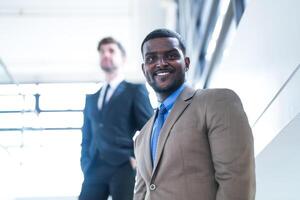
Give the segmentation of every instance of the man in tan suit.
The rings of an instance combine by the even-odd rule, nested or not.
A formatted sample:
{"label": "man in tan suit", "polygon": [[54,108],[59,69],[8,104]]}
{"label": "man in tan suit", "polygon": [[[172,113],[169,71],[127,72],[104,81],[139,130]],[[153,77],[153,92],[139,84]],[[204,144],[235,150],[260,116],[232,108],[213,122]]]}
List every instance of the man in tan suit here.
{"label": "man in tan suit", "polygon": [[255,200],[255,171],[253,141],[251,129],[239,98],[233,91],[226,89],[217,89],[195,90],[185,84],[185,73],[189,68],[190,60],[185,55],[185,47],[179,34],[166,29],[157,29],[148,34],[141,45],[144,62],[142,68],[147,81],[156,93],[160,105],[156,112],[143,128],[135,141],[135,154],[137,162],[137,169],[134,200]]}

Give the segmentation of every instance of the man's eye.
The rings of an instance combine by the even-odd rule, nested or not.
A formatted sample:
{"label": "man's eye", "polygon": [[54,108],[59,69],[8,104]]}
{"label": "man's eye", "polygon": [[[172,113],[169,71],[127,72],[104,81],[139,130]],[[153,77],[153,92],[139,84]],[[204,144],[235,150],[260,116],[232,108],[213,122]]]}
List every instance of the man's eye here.
{"label": "man's eye", "polygon": [[151,63],[155,60],[154,59],[153,57],[146,57],[146,61],[145,59],[146,63]]}
{"label": "man's eye", "polygon": [[166,58],[169,60],[173,60],[178,58],[178,55],[176,54],[167,54]]}

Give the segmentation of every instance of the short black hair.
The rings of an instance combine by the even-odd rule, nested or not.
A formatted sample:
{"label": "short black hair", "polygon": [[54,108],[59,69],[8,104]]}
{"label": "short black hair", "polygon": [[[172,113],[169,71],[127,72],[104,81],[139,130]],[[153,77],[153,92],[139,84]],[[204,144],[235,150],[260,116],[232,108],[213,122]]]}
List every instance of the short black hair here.
{"label": "short black hair", "polygon": [[166,37],[176,38],[179,42],[180,47],[184,54],[185,56],[186,50],[186,49],[182,36],[178,33],[174,31],[168,29],[163,28],[157,29],[156,29],[151,32],[146,36],[141,45],[141,51],[143,55],[143,47],[146,42],[152,39]]}
{"label": "short black hair", "polygon": [[126,53],[125,49],[121,43],[112,37],[106,37],[102,39],[101,39],[98,44],[97,49],[99,52],[101,47],[101,46],[107,44],[116,44],[120,50],[122,54],[123,57],[126,57]]}

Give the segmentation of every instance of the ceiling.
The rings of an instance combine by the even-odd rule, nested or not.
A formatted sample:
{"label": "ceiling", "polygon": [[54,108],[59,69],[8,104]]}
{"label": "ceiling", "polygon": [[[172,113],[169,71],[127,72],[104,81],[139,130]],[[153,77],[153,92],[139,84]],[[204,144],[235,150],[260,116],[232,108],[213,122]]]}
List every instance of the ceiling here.
{"label": "ceiling", "polygon": [[125,77],[130,80],[138,82],[144,80],[139,66],[141,61],[139,50],[139,46],[140,42],[146,33],[153,28],[167,25],[166,14],[168,6],[173,1],[149,0],[34,0],[0,0],[0,84],[13,83],[35,83],[80,82],[98,82],[103,80],[103,75],[99,69],[98,60],[98,55],[96,49],[98,41],[105,36],[111,36],[115,37],[123,43],[128,52],[128,62],[124,69]]}

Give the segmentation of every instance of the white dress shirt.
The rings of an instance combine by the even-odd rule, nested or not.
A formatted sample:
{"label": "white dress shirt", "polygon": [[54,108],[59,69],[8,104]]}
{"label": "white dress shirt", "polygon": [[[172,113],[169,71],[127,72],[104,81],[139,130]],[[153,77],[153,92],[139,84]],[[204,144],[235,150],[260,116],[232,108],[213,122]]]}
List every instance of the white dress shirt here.
{"label": "white dress shirt", "polygon": [[109,83],[108,83],[109,82],[104,83],[104,84],[100,92],[97,105],[98,109],[101,110],[102,108],[102,104],[104,96],[105,91],[108,85],[108,84],[111,86],[110,87],[107,92],[105,102],[108,102],[109,100],[112,96],[114,92],[119,85],[124,79],[123,76],[117,76],[116,78]]}

